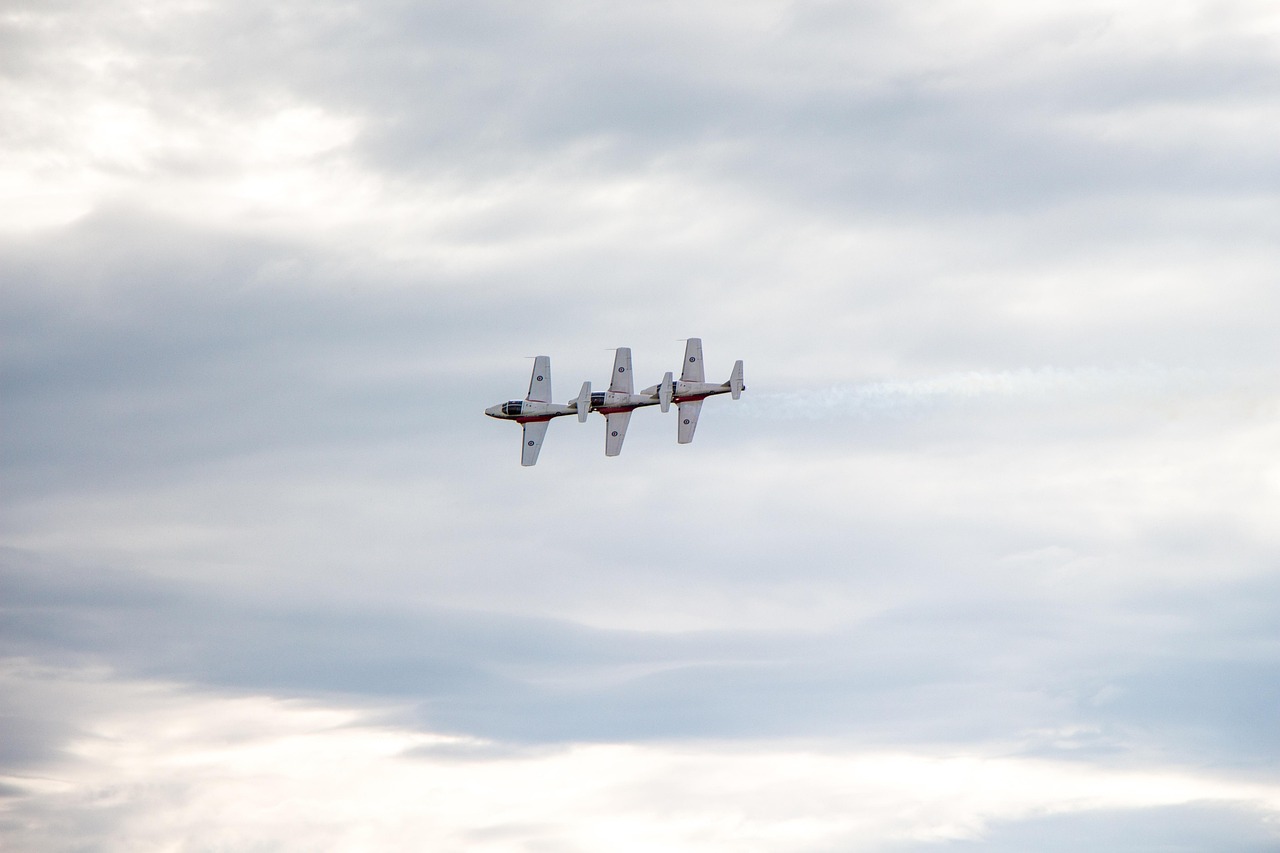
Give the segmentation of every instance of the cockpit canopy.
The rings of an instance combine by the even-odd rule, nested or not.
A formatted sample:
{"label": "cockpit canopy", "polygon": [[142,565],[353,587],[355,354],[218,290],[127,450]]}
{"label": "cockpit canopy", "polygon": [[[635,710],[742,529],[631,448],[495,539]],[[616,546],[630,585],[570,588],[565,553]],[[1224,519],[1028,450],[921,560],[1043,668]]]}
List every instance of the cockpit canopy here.
{"label": "cockpit canopy", "polygon": [[517,401],[509,401],[501,405],[501,410],[502,414],[512,416],[517,416],[521,414],[522,410],[522,401],[515,400]]}

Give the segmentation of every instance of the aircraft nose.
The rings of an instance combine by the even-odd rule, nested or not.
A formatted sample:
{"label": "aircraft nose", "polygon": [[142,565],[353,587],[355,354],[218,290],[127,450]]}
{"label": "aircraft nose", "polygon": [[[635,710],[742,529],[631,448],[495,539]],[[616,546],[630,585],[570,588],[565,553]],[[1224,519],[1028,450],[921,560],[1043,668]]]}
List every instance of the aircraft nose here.
{"label": "aircraft nose", "polygon": [[489,407],[485,409],[484,413],[488,416],[493,417],[497,417],[499,413],[500,405],[495,405]]}

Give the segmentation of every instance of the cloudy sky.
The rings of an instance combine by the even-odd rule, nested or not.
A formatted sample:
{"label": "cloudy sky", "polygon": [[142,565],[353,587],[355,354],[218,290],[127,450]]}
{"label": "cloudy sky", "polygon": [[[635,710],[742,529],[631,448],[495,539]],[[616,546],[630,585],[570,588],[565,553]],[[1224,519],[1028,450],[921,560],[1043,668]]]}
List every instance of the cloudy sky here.
{"label": "cloudy sky", "polygon": [[[1280,514],[1280,11],[1272,0],[899,0],[606,3],[379,0],[5,0],[0,17],[0,836],[12,851],[288,850],[579,851],[1272,851],[1280,847]],[[673,414],[638,412],[620,458],[603,457],[603,420],[553,422],[537,467],[520,468],[518,428],[482,417],[484,407],[524,395],[532,355],[550,355],[557,400],[607,380],[614,346],[631,346],[640,385],[677,368],[688,336],[702,336],[711,380],[745,360],[747,393],[706,403],[695,443],[677,446]]]}

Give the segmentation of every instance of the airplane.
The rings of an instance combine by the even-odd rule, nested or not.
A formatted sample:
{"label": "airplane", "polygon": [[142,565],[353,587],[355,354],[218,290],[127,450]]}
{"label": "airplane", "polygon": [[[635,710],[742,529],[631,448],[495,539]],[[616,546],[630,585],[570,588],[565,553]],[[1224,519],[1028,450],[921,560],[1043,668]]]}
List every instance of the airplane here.
{"label": "airplane", "polygon": [[645,395],[656,395],[659,399],[662,412],[667,412],[671,401],[676,402],[678,410],[678,443],[685,444],[692,442],[703,400],[710,396],[727,393],[736,401],[745,387],[743,380],[743,360],[736,361],[728,381],[722,384],[706,383],[703,365],[701,338],[691,338],[687,341],[681,379],[673,382],[672,373],[667,373],[660,384],[641,391]]}
{"label": "airplane", "polygon": [[590,408],[606,417],[606,436],[605,455],[611,457],[619,455],[632,412],[637,408],[660,404],[660,397],[656,391],[638,395],[634,393],[632,374],[631,348],[621,347],[616,350],[610,386],[608,392],[595,392],[590,395]]}
{"label": "airplane", "polygon": [[540,449],[550,421],[557,417],[576,414],[580,422],[585,422],[590,409],[591,387],[589,381],[584,383],[577,399],[563,405],[551,403],[550,357],[543,355],[535,357],[528,394],[523,401],[514,400],[492,406],[484,410],[487,416],[504,420],[514,420],[523,426],[521,466],[531,466],[536,464]]}

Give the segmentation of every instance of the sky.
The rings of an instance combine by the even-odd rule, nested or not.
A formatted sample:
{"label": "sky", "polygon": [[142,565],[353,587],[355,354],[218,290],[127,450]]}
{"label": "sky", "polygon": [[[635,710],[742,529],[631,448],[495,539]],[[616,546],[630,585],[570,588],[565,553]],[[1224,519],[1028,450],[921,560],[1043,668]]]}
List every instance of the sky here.
{"label": "sky", "polygon": [[[6,0],[0,16],[0,843],[12,851],[865,851],[869,853],[1275,851],[1280,842],[1280,385],[1274,336],[1280,298],[1280,10],[1271,0],[890,0],[607,3],[377,0]],[[607,381],[614,347],[630,346],[639,387],[678,367],[685,337],[702,337],[709,381],[745,360],[745,394],[708,400],[693,444],[677,445],[674,414],[637,412],[619,458],[603,456],[603,419],[554,421],[536,467],[520,467],[519,429],[482,411],[526,391],[532,355],[550,355],[557,402]]]}

